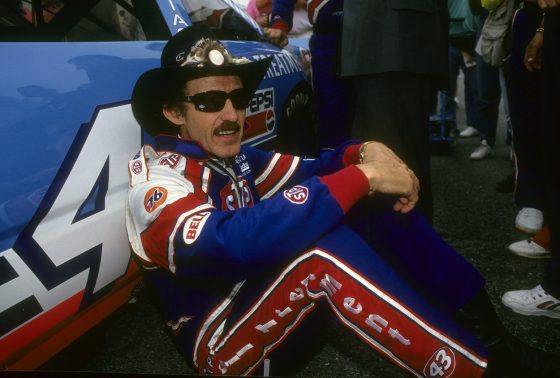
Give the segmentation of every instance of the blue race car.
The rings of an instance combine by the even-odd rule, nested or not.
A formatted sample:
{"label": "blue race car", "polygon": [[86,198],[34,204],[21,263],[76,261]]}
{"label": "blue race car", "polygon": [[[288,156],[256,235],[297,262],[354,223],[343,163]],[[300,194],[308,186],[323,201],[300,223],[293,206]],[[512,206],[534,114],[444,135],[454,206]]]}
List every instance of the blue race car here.
{"label": "blue race car", "polygon": [[33,370],[129,300],[133,289],[141,279],[131,258],[126,236],[124,206],[128,187],[127,162],[139,149],[145,138],[131,113],[130,96],[134,83],[141,73],[159,65],[159,57],[166,40],[181,29],[200,22],[211,26],[232,53],[254,60],[273,55],[273,63],[248,107],[245,129],[245,143],[302,154],[313,153],[314,132],[311,111],[311,89],[302,64],[305,53],[301,48],[280,49],[269,43],[256,23],[237,5],[229,0],[38,0],[5,0],[0,5],[0,129],[2,133],[0,149],[5,152],[7,170],[0,184],[0,364],[4,370]]}

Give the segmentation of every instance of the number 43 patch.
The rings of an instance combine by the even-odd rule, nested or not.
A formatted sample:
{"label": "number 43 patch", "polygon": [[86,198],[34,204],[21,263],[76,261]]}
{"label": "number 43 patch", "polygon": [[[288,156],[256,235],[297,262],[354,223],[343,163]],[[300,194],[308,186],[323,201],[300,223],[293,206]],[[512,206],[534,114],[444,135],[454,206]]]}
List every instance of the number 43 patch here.
{"label": "number 43 patch", "polygon": [[448,377],[452,374],[455,369],[455,356],[453,352],[450,348],[446,347],[442,347],[435,352],[427,363],[424,369],[424,376],[429,377]]}

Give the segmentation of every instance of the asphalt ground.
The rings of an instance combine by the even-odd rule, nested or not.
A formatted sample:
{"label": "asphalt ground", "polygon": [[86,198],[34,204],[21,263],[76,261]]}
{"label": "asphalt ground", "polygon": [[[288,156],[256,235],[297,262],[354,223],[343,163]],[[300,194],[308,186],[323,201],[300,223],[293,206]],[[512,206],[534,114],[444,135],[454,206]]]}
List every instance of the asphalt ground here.
{"label": "asphalt ground", "polygon": [[[505,117],[502,109],[499,122],[497,142],[492,156],[486,160],[473,162],[468,156],[479,143],[478,137],[458,138],[455,145],[432,152],[432,167],[434,194],[434,226],[446,240],[469,260],[487,279],[487,290],[506,328],[531,345],[549,351],[560,352],[560,321],[542,317],[528,317],[516,314],[501,304],[501,295],[507,290],[531,288],[540,282],[547,260],[532,260],[513,255],[506,249],[510,243],[528,237],[515,229],[514,220],[518,210],[514,204],[512,193],[498,193],[494,186],[511,172],[510,149],[505,143]],[[150,301],[140,292],[137,303],[126,306],[44,366],[43,371],[91,372],[111,376],[122,374],[184,375],[194,374],[175,349],[167,334],[160,316]],[[326,344],[298,375],[304,377],[405,377],[404,373],[374,353],[346,331],[336,327],[326,327],[324,334]],[[459,128],[464,127],[464,112],[461,106],[458,113]]]}

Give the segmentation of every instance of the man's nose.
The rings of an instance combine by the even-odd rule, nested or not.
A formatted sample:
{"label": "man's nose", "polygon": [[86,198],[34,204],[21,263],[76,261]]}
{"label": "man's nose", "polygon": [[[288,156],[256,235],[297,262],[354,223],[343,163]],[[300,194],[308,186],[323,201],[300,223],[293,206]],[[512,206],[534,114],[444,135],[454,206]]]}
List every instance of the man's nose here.
{"label": "man's nose", "polygon": [[238,117],[238,116],[237,112],[232,103],[230,99],[227,99],[223,109],[222,111],[221,118],[225,120],[236,121]]}

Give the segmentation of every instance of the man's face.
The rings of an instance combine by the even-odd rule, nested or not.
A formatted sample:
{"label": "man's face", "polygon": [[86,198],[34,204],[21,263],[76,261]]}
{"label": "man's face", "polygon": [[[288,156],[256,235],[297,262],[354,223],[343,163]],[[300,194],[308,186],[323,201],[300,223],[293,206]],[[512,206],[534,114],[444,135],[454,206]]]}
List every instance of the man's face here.
{"label": "man's face", "polygon": [[[179,125],[180,131],[180,136],[184,139],[198,142],[204,150],[217,157],[224,158],[233,157],[239,153],[245,119],[245,109],[235,109],[231,100],[228,97],[223,108],[215,112],[204,112],[196,109],[195,104],[186,102],[186,111],[181,115],[182,120]],[[238,76],[211,76],[192,80],[186,83],[185,95],[190,96],[209,91],[222,91],[227,93],[243,87]]]}

